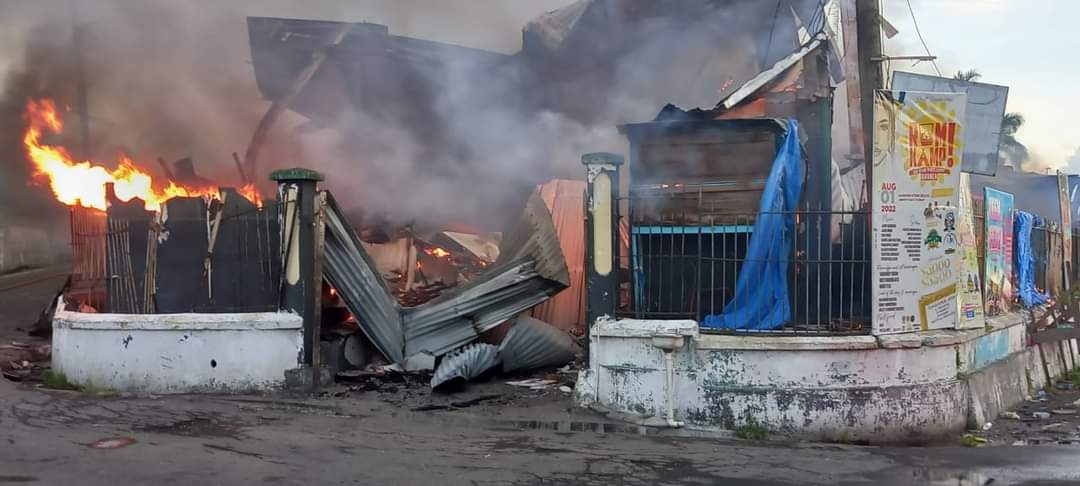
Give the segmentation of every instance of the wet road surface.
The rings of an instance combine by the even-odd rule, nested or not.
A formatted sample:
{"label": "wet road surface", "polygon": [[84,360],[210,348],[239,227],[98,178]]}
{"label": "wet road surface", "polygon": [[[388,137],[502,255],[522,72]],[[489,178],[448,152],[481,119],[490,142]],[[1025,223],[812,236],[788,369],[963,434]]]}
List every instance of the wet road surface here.
{"label": "wet road surface", "polygon": [[414,413],[351,399],[287,399],[268,397],[197,397],[101,398],[0,382],[0,483],[110,485],[121,484],[425,484],[598,485],[813,484],[938,485],[1080,484],[1080,448],[1069,446],[964,448],[882,448],[817,444],[757,443],[729,440],[645,436],[622,433],[526,431],[512,426],[463,425],[448,414]]}

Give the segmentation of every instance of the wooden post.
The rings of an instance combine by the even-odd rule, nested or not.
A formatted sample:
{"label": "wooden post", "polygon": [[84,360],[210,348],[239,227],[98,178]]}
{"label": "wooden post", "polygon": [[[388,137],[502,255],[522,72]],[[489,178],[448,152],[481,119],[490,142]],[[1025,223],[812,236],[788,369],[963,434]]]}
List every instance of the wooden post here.
{"label": "wooden post", "polygon": [[313,380],[313,391],[317,392],[321,386],[320,371],[323,365],[323,359],[321,355],[321,299],[323,284],[323,264],[325,252],[325,234],[327,195],[325,191],[319,191],[315,197],[315,208],[313,233],[314,237],[314,259],[311,280],[313,295],[312,320],[314,324],[311,328],[313,346],[312,351],[312,365],[317,379]]}

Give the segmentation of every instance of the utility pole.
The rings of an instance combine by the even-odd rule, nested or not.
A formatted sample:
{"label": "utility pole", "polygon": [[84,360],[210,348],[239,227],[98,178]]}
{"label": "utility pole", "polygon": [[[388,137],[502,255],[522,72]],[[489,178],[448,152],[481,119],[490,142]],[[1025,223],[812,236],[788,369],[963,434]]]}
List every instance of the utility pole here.
{"label": "utility pole", "polygon": [[854,0],[856,4],[857,42],[858,46],[858,66],[862,114],[861,119],[865,142],[863,154],[866,166],[867,194],[872,194],[871,178],[872,170],[872,147],[874,90],[884,88],[884,74],[879,60],[882,56],[881,31],[879,0]]}
{"label": "utility pole", "polygon": [[841,0],[840,4],[843,35],[845,76],[847,84],[847,92],[850,144],[850,159],[864,163],[866,182],[866,194],[868,198],[871,193],[873,113],[874,90],[884,88],[884,79],[880,62],[882,46],[881,41],[879,0]]}

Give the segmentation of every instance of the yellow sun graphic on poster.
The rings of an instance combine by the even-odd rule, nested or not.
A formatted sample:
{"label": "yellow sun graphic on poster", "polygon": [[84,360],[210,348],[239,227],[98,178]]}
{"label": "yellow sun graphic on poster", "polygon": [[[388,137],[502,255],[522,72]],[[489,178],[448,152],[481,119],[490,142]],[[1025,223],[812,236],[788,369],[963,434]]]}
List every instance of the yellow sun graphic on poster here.
{"label": "yellow sun graphic on poster", "polygon": [[904,169],[912,179],[923,185],[929,184],[932,186],[940,184],[954,171],[959,170],[961,161],[962,145],[959,134],[961,127],[955,110],[950,109],[946,101],[920,100],[917,103],[905,106],[902,111],[901,135],[897,138],[903,151]]}

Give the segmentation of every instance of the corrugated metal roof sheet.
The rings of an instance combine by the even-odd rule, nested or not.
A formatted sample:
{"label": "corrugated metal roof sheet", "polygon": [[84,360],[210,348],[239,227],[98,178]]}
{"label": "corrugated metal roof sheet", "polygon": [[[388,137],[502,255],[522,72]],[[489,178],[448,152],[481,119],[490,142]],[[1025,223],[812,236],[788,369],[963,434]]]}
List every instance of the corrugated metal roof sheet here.
{"label": "corrugated metal roof sheet", "polygon": [[480,343],[473,343],[452,352],[445,356],[432,376],[431,387],[435,388],[452,380],[458,379],[471,380],[494,368],[500,364],[499,347],[490,344]]}
{"label": "corrugated metal roof sheet", "polygon": [[730,109],[742,102],[782,74],[797,63],[808,54],[816,49],[823,41],[819,39],[815,39],[797,51],[779,60],[771,67],[755,76],[718,103],[717,108]]}
{"label": "corrugated metal roof sheet", "polygon": [[539,320],[523,315],[518,318],[499,347],[499,355],[503,363],[503,371],[509,373],[514,371],[563,365],[572,360],[581,349],[567,333]]}
{"label": "corrugated metal roof sheet", "polygon": [[542,302],[569,286],[569,273],[550,214],[539,194],[533,194],[513,229],[507,233],[503,240],[498,261],[480,277],[448,292],[420,307],[405,310],[404,318],[406,341],[406,354],[424,351],[439,355],[477,338],[481,332],[488,330]]}
{"label": "corrugated metal roof sheet", "polygon": [[568,271],[550,214],[538,194],[533,194],[515,227],[504,238],[499,261],[477,278],[418,307],[403,309],[396,302],[376,268],[331,197],[327,198],[326,277],[336,289],[366,334],[387,358],[397,362],[422,350],[438,356],[477,339],[480,333],[510,319],[549,298],[569,285]]}
{"label": "corrugated metal roof sheet", "polygon": [[539,186],[538,191],[551,213],[554,226],[568,267],[569,287],[545,302],[533,308],[530,314],[535,318],[548,323],[557,328],[567,331],[573,330],[580,334],[584,328],[584,261],[585,255],[584,196],[586,185],[585,181],[554,180]]}
{"label": "corrugated metal roof sheet", "polygon": [[404,335],[401,324],[401,309],[354,232],[342,214],[333,198],[327,193],[325,265],[324,276],[338,292],[366,335],[375,345],[383,355],[393,362],[400,362],[404,357]]}

